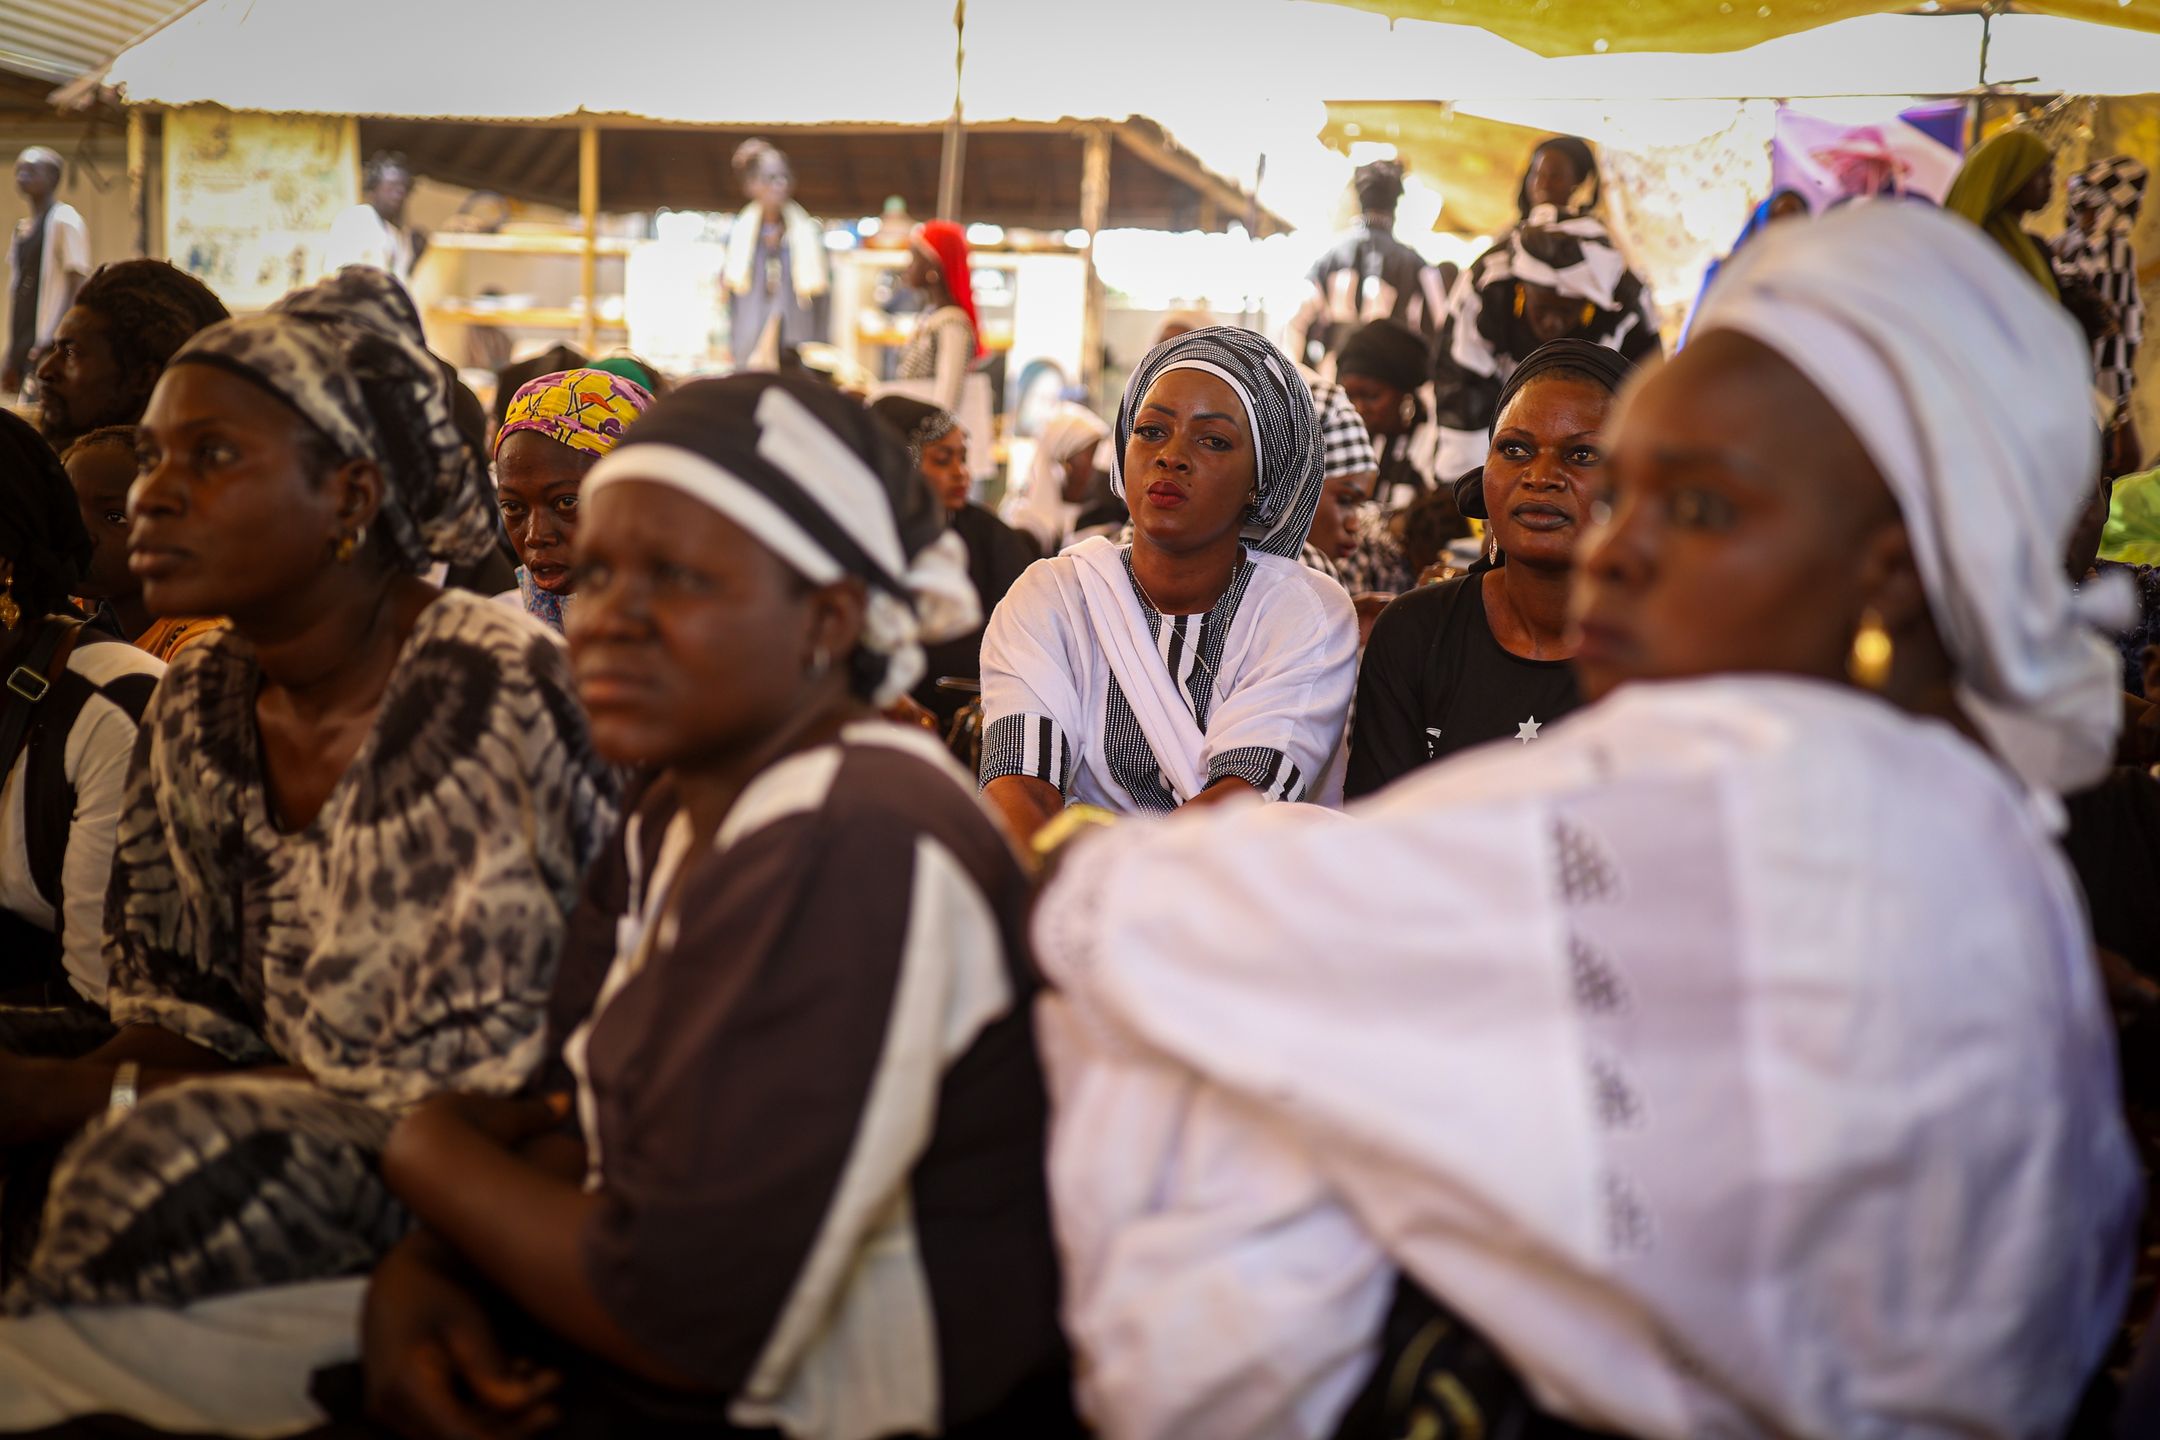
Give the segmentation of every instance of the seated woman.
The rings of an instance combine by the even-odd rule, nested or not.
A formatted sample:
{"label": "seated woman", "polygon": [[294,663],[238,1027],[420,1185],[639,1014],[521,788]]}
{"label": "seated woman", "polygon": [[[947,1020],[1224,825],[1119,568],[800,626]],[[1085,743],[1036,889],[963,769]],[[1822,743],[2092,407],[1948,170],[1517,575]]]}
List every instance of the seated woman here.
{"label": "seated woman", "polygon": [[1279,801],[1319,794],[1343,733],[1353,683],[1358,630],[1350,598],[1338,582],[1297,562],[1320,497],[1323,463],[1314,407],[1304,379],[1275,346],[1248,330],[1209,326],[1157,345],[1133,372],[1118,411],[1113,483],[1134,510],[1131,545],[1094,538],[1028,570],[992,616],[983,647],[985,797],[1022,841],[1074,799],[1118,811],[1161,811],[1253,793]]}
{"label": "seated woman", "polygon": [[[893,428],[946,513],[950,527],[966,548],[968,575],[982,616],[988,616],[1024,571],[1040,556],[1031,541],[984,507],[969,501],[968,436],[947,411],[898,395],[882,397],[870,406],[871,412]],[[957,714],[969,703],[968,695],[941,687],[941,678],[979,681],[983,628],[979,623],[962,634],[925,646],[926,668],[911,697],[935,718],[939,735],[950,735]]]}
{"label": "seated woman", "polygon": [[135,477],[138,427],[130,423],[93,430],[69,447],[62,462],[75,492],[82,520],[94,543],[94,552],[74,593],[78,599],[95,602],[95,623],[163,663],[170,663],[184,647],[226,627],[223,618],[191,616],[152,616],[142,598],[142,582],[129,570],[127,496]]}
{"label": "seated woman", "polygon": [[580,483],[599,458],[611,451],[654,398],[643,386],[607,370],[588,368],[560,372],[530,380],[515,393],[494,441],[495,498],[505,529],[518,556],[517,589],[497,598],[518,605],[559,633],[564,629],[564,612],[573,597],[572,546],[577,525]]}
{"label": "seated woman", "polygon": [[1435,352],[1433,379],[1435,418],[1442,434],[1434,472],[1445,479],[1481,464],[1500,389],[1517,363],[1540,346],[1562,338],[1577,338],[1614,349],[1633,363],[1662,353],[1657,321],[1648,287],[1631,271],[1601,219],[1587,214],[1570,215],[1541,206],[1471,266],[1458,286]]}
{"label": "seated woman", "polygon": [[[876,716],[923,672],[919,640],[971,622],[972,600],[954,536],[899,443],[862,406],[812,382],[749,374],[686,385],[656,407],[587,480],[570,648],[597,742],[610,759],[663,772],[589,886],[556,1000],[575,1103],[429,1101],[398,1124],[383,1157],[389,1183],[426,1224],[377,1270],[364,1331],[368,1387],[378,1416],[413,1434],[535,1425],[543,1403],[570,1434],[1067,1436],[1072,1428],[1042,1156],[1045,1099],[1032,1036],[1022,935],[1029,888],[1009,847],[934,739]],[[583,1144],[518,1140],[573,1113]]]}
{"label": "seated woman", "polygon": [[1032,537],[1042,554],[1053,555],[1063,548],[1095,487],[1095,451],[1110,432],[1108,424],[1087,407],[1068,402],[1059,405],[1042,424],[1024,483],[1001,504],[1000,516],[1006,523]]}
{"label": "seated woman", "polygon": [[1602,476],[1602,433],[1613,394],[1631,367],[1618,353],[1586,342],[1564,340],[1539,348],[1519,365],[1502,391],[1489,454],[1480,476],[1463,481],[1464,508],[1485,519],[1507,563],[1404,593],[1381,613],[1362,661],[1345,793],[1352,798],[1371,793],[1423,764],[1495,739],[1514,739],[1526,744],[1580,703],[1573,672],[1569,606],[1577,545]]}
{"label": "seated woman", "polygon": [[78,1061],[0,1057],[0,1146],[59,1140],[91,1127],[60,1161],[38,1246],[3,1300],[13,1312],[66,1303],[168,1302],[350,1270],[371,1263],[407,1223],[375,1177],[374,1156],[400,1110],[441,1089],[515,1092],[542,1058],[544,1009],[578,879],[614,820],[610,778],[590,746],[560,648],[485,598],[430,588],[414,574],[433,560],[465,561],[494,544],[494,527],[437,367],[397,331],[372,324],[387,276],[353,269],[191,339],[160,378],[144,420],[129,553],[152,612],[229,614],[234,627],[185,651],[152,700],[126,787],[106,921],[113,1041]]}
{"label": "seated woman", "polygon": [[1500,1397],[1473,1420],[1501,1435],[1542,1409],[1572,1425],[1629,1435],[2057,1435],[2114,1333],[2134,1262],[2138,1169],[2122,1125],[2108,1015],[2074,883],[2047,830],[2055,792],[2098,773],[2120,711],[2109,654],[2077,610],[2060,558],[2097,458],[2082,335],[1973,228],[1925,207],[1877,204],[1767,232],[1738,257],[1708,300],[1693,343],[1622,403],[1607,439],[1605,501],[1578,563],[1579,675],[1593,705],[1547,742],[1452,759],[1337,818],[1280,809],[1121,825],[1075,843],[1035,914],[1036,954],[1060,998],[1043,1010],[1058,1102],[1050,1163],[1084,1406],[1106,1434],[1329,1434],[1369,1379],[1363,1435],[1469,1431],[1456,1398]]}
{"label": "seated woman", "polygon": [[[0,870],[0,1006],[55,1007],[101,1014],[107,990],[102,916],[128,768],[140,720],[165,667],[157,660],[82,623],[68,602],[93,562],[93,546],[62,464],[30,424],[11,413],[0,411],[0,675],[8,678],[0,699]],[[16,1027],[0,1024],[0,1045],[22,1042]]]}

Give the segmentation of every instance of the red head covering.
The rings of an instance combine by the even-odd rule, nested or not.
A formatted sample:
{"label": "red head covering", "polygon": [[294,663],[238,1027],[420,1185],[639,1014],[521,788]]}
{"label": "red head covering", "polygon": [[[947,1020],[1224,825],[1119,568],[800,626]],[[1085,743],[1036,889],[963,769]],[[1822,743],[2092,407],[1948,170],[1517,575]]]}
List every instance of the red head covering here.
{"label": "red head covering", "polygon": [[934,220],[918,225],[911,242],[937,263],[954,302],[966,315],[975,339],[975,357],[985,355],[980,323],[973,294],[969,249],[962,227],[950,221]]}

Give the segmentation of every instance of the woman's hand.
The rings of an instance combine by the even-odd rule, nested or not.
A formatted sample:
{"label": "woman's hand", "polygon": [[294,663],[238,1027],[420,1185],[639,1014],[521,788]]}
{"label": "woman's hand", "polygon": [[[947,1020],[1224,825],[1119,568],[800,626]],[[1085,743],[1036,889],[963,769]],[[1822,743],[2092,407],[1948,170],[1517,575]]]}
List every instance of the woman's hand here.
{"label": "woman's hand", "polygon": [[432,1236],[420,1231],[393,1249],[377,1268],[369,1286],[362,1318],[362,1355],[369,1415],[411,1440],[501,1440],[535,1434],[552,1426],[558,1417],[548,1399],[559,1384],[559,1375],[504,1355],[484,1306],[440,1261],[441,1249]]}

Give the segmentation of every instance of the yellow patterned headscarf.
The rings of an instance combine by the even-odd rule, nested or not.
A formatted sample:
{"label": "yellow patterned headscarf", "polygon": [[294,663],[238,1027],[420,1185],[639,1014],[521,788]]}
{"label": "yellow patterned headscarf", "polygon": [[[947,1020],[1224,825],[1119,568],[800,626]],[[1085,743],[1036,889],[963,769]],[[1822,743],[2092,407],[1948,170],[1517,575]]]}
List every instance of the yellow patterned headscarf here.
{"label": "yellow patterned headscarf", "polygon": [[513,397],[495,441],[497,452],[508,435],[521,431],[535,431],[571,448],[597,456],[612,451],[630,425],[654,401],[647,389],[620,375],[593,368],[579,368],[539,377],[522,386]]}

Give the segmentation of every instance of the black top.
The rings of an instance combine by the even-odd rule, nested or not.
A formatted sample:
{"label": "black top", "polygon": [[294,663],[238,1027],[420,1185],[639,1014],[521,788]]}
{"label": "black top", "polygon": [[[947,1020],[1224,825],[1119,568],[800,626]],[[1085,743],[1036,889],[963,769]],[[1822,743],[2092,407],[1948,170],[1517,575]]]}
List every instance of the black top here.
{"label": "black top", "polygon": [[43,216],[33,216],[22,228],[14,240],[13,252],[14,284],[11,296],[7,360],[10,367],[25,369],[36,340],[35,327],[39,296],[45,225]]}
{"label": "black top", "polygon": [[1406,592],[1389,604],[1375,623],[1360,669],[1345,792],[1349,799],[1371,793],[1418,767],[1479,744],[1503,738],[1529,744],[1543,727],[1582,704],[1570,662],[1525,659],[1506,650],[1493,635],[1482,598],[1482,573],[1473,573]]}
{"label": "black top", "polygon": [[925,646],[926,672],[912,697],[939,719],[941,735],[949,732],[955,716],[973,697],[940,689],[936,683],[941,676],[979,680],[981,647],[990,614],[1027,567],[1042,558],[1033,541],[984,508],[971,502],[951,517],[951,525],[967,546],[970,577],[981,603],[984,625],[955,639]]}
{"label": "black top", "polygon": [[[1421,255],[1386,229],[1377,228],[1361,218],[1342,234],[1309,271],[1309,278],[1324,294],[1330,290],[1335,274],[1348,269],[1358,278],[1353,282],[1361,291],[1366,278],[1379,280],[1393,291],[1393,304],[1386,317],[1430,342],[1440,320],[1427,306],[1421,275],[1429,266]],[[1357,325],[1337,326],[1324,319],[1313,326],[1307,341],[1320,343],[1329,354],[1338,350]]]}

